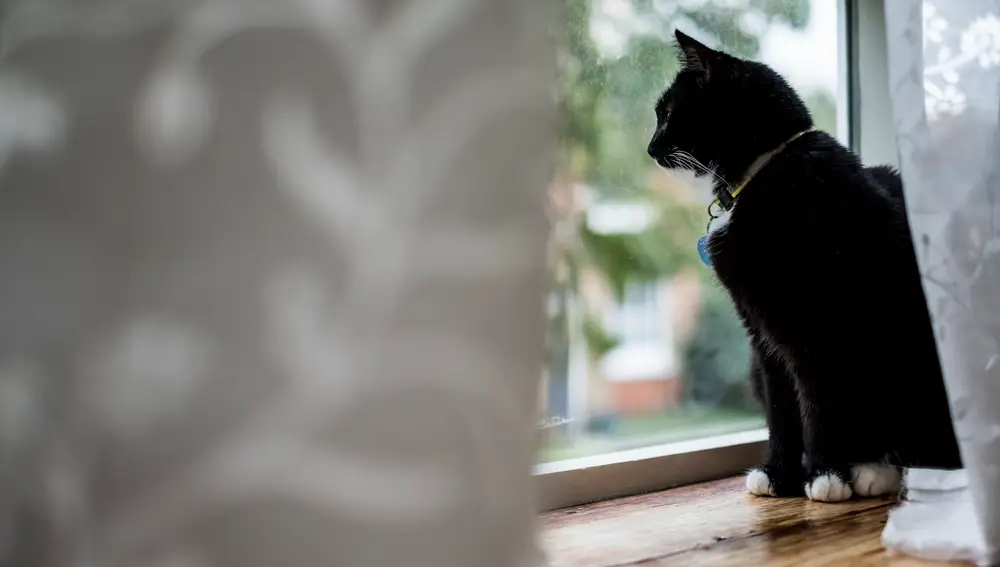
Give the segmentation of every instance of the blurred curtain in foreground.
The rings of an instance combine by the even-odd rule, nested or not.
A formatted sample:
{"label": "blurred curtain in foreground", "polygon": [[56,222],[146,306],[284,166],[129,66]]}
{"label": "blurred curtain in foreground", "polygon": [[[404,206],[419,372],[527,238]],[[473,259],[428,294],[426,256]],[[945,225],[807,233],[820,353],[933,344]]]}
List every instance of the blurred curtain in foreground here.
{"label": "blurred curtain in foreground", "polygon": [[534,395],[541,366],[546,225],[544,209],[552,114],[548,17],[534,0],[76,0],[5,0],[0,37],[0,565],[22,567],[522,566],[533,554]]}
{"label": "blurred curtain in foreground", "polygon": [[[888,546],[928,557],[966,559],[991,564],[1000,561],[1000,125],[1000,0],[885,0],[892,100],[908,209],[925,291],[932,318],[965,467],[961,472],[910,471],[910,501],[892,515],[883,537]],[[905,403],[906,392],[900,392],[900,403]]]}

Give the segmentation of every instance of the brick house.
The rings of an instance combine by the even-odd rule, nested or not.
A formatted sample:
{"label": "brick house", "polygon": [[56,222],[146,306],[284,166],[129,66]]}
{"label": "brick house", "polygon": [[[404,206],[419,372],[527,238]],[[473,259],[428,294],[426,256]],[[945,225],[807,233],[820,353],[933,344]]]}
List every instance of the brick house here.
{"label": "brick house", "polygon": [[[578,299],[588,313],[599,315],[605,328],[621,340],[617,346],[597,360],[589,353],[582,331],[582,313],[571,313],[569,344],[553,355],[559,359],[544,372],[538,390],[539,408],[544,417],[560,419],[559,431],[551,433],[572,438],[580,434],[593,418],[606,415],[633,416],[664,411],[680,403],[683,390],[681,347],[696,325],[702,283],[694,272],[682,272],[659,281],[629,282],[619,302],[598,272],[584,267],[580,275]],[[583,185],[567,183],[553,189],[554,199],[564,215],[586,214],[589,229],[598,233],[616,234],[640,232],[655,220],[655,209],[646,202],[594,202],[593,192]],[[653,185],[677,198],[698,200],[685,184],[659,173],[654,173]]]}

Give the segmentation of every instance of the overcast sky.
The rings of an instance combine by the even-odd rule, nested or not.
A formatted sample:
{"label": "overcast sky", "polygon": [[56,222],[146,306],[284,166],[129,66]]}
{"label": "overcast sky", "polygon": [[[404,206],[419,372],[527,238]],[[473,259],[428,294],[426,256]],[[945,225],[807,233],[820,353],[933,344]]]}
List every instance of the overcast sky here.
{"label": "overcast sky", "polygon": [[801,31],[793,31],[785,26],[773,26],[762,43],[761,58],[798,87],[807,91],[813,88],[825,88],[836,93],[838,82],[837,9],[839,3],[833,0],[812,0],[810,21],[807,28]]}

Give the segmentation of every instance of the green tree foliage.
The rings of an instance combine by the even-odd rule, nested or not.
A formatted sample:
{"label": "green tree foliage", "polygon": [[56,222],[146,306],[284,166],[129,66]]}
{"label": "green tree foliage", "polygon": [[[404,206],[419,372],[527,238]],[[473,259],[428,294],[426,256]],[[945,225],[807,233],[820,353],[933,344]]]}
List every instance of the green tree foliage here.
{"label": "green tree foliage", "polygon": [[754,404],[747,375],[749,365],[749,345],[744,331],[736,316],[731,302],[721,289],[713,286],[703,297],[696,329],[683,350],[683,358],[687,379],[684,383],[685,400],[694,404],[715,408],[752,409]]}

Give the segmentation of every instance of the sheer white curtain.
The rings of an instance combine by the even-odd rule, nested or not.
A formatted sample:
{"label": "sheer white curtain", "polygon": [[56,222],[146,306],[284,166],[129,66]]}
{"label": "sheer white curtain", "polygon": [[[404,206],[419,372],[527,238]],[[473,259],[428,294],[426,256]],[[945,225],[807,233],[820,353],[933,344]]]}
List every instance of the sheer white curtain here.
{"label": "sheer white curtain", "polygon": [[521,566],[533,555],[534,396],[541,367],[546,226],[543,207],[551,144],[553,55],[548,44],[548,16],[536,0],[4,0],[0,9],[0,565],[24,567]]}
{"label": "sheer white curtain", "polygon": [[912,473],[912,501],[893,515],[885,534],[886,543],[914,553],[939,557],[959,557],[987,562],[1000,562],[1000,126],[1000,0],[885,0],[891,93],[901,164],[913,234],[965,466],[965,474],[935,475],[920,471]]}

